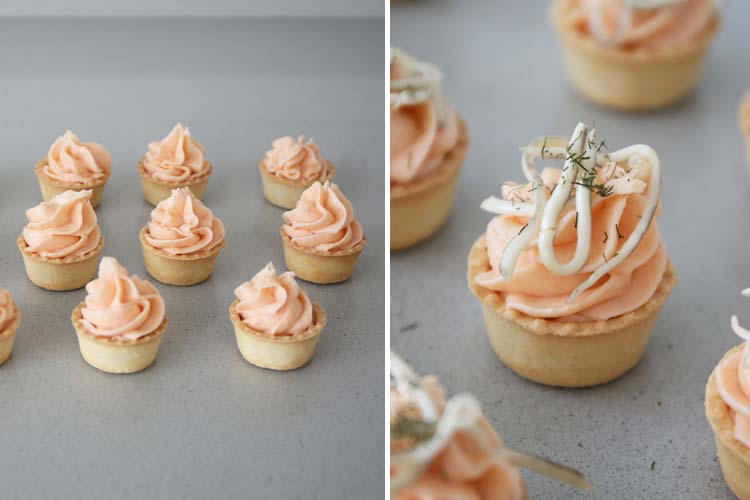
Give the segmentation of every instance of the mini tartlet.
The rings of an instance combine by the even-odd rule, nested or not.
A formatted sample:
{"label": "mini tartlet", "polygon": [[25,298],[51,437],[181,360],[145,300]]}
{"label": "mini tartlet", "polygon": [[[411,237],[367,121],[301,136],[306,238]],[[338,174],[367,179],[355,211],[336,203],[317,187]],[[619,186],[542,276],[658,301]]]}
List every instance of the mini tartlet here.
{"label": "mini tartlet", "polygon": [[293,209],[303,192],[316,182],[323,182],[330,181],[335,176],[335,168],[332,163],[323,156],[312,138],[308,140],[303,135],[296,138],[288,136],[273,140],[272,147],[259,162],[259,169],[261,176],[264,195],[269,202],[282,208]]}
{"label": "mini tartlet", "polygon": [[295,282],[293,273],[287,272],[277,275],[273,264],[269,263],[265,268],[258,273],[249,281],[239,286],[235,291],[235,299],[229,307],[230,318],[234,327],[238,347],[245,360],[258,367],[276,370],[291,370],[303,366],[312,358],[320,335],[327,323],[327,315],[323,308],[310,300],[306,292]]}
{"label": "mini tartlet", "polygon": [[129,276],[127,270],[111,257],[104,257],[101,261],[98,277],[86,285],[86,299],[73,310],[71,320],[78,338],[81,355],[91,366],[108,373],[132,373],[140,371],[151,365],[155,359],[162,338],[168,324],[164,302],[158,290],[150,283],[135,276]]}
{"label": "mini tartlet", "polygon": [[40,187],[43,200],[49,201],[56,196],[68,190],[78,191],[91,190],[91,205],[96,208],[102,200],[106,183],[110,175],[111,161],[111,156],[107,149],[97,143],[92,142],[82,143],[72,131],[67,130],[62,137],[57,138],[50,148],[46,157],[38,161],[35,166],[35,171]]}
{"label": "mini tartlet", "polygon": [[316,182],[304,192],[293,210],[284,213],[281,231],[286,265],[299,278],[313,283],[326,284],[342,282],[351,276],[366,242],[362,227],[355,217],[352,205],[336,185],[329,182],[322,184]]}
{"label": "mini tartlet", "polygon": [[12,299],[9,291],[0,288],[0,366],[10,357],[13,348],[15,337],[21,321],[21,313],[20,309]]}
{"label": "mini tartlet", "polygon": [[[504,184],[503,199],[492,197],[484,201],[481,208],[499,215],[490,222],[485,233],[474,243],[468,258],[468,286],[481,303],[489,340],[499,358],[517,374],[548,386],[583,387],[606,383],[621,376],[637,364],[645,350],[659,312],[678,280],[655,221],[661,193],[661,171],[658,157],[651,147],[637,144],[605,155],[603,142],[596,142],[596,131],[579,122],[571,138],[541,137],[523,149],[522,163],[527,184]],[[540,174],[533,164],[538,158],[566,160],[563,169],[547,168]]]}
{"label": "mini tartlet", "polygon": [[405,249],[421,242],[433,234],[445,223],[453,208],[459,174],[468,150],[468,131],[463,121],[455,110],[445,102],[441,89],[442,75],[438,68],[430,64],[416,60],[398,49],[391,49],[390,79],[390,225],[392,250]]}
{"label": "mini tartlet", "polygon": [[151,221],[139,232],[145,267],[149,275],[165,284],[186,286],[197,284],[209,278],[213,272],[218,255],[226,243],[223,222],[195,196],[188,187],[173,190],[170,197],[160,202],[151,213]]}
{"label": "mini tartlet", "polygon": [[[750,331],[740,326],[737,317],[733,316],[731,320],[732,329],[744,342],[729,350],[713,371],[708,380],[705,397],[705,412],[714,433],[721,470],[726,482],[735,495],[742,500],[750,500]],[[750,288],[741,293],[746,297],[750,297]]]}
{"label": "mini tartlet", "polygon": [[589,491],[592,487],[581,473],[539,457],[526,454],[506,447],[484,414],[478,401],[470,394],[458,394],[448,400],[437,378],[433,376],[420,377],[395,354],[391,353],[390,420],[390,498],[397,500],[440,500],[444,499],[467,500],[524,500],[528,497],[519,466]]}
{"label": "mini tartlet", "polygon": [[696,86],[700,78],[705,57],[719,26],[719,13],[716,0],[553,0],[550,15],[562,44],[568,79],[587,98],[602,105],[627,110],[645,110],[668,106],[687,96]]}
{"label": "mini tartlet", "polygon": [[29,221],[18,238],[17,245],[22,255],[28,277],[36,286],[55,291],[65,291],[81,288],[96,275],[98,260],[106,240],[101,234],[96,215],[90,201],[92,193],[89,189],[84,191],[66,191],[48,201],[26,211],[26,216]]}
{"label": "mini tartlet", "polygon": [[148,150],[138,163],[138,172],[140,177],[145,199],[154,206],[171,195],[172,190],[183,187],[189,188],[199,200],[203,198],[212,168],[211,162],[205,158],[205,150],[202,144],[195,140],[187,127],[178,122],[168,135],[160,141],[151,142],[148,146]]}

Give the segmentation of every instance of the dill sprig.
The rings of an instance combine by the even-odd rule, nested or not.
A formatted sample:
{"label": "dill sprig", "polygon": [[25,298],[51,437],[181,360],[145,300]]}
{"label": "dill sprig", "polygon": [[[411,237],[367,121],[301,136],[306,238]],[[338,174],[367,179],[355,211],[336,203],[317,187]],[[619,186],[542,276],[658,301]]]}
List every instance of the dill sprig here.
{"label": "dill sprig", "polygon": [[611,195],[613,191],[613,187],[605,184],[596,182],[596,172],[586,172],[580,179],[580,181],[575,181],[574,184],[588,189],[603,198]]}

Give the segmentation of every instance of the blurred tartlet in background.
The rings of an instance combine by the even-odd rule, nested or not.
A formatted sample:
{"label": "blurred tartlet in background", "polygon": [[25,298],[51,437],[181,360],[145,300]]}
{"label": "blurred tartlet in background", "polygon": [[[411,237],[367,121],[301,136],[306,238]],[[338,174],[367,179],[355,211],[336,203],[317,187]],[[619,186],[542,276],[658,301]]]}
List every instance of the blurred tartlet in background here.
{"label": "blurred tartlet in background", "polygon": [[704,61],[711,43],[719,27],[719,10],[716,0],[553,0],[550,13],[551,19],[562,43],[568,78],[581,94],[593,101],[605,106],[627,110],[646,110],[668,106],[687,96],[696,86],[700,78]]}
{"label": "blurred tartlet in background", "polygon": [[[706,384],[705,405],[706,416],[714,434],[720,466],[726,483],[740,500],[750,500],[750,331],[740,326],[737,316],[732,316],[731,321],[732,329],[744,342],[729,350],[715,368]],[[741,293],[746,297],[750,297],[750,288]]]}
{"label": "blurred tartlet in background", "polygon": [[390,417],[390,483],[391,497],[395,500],[524,500],[529,497],[518,467],[527,469],[570,484],[582,489],[591,489],[591,485],[580,472],[507,447],[484,414],[479,403],[472,395],[464,393],[448,398],[438,379],[434,376],[419,377],[399,356],[391,352]]}
{"label": "blurred tartlet in background", "polygon": [[414,245],[428,238],[445,222],[453,208],[456,188],[460,170],[468,149],[468,133],[465,123],[454,109],[446,103],[441,91],[442,74],[439,69],[431,64],[419,61],[400,50],[392,48],[390,70],[390,208],[391,249],[403,249]]}

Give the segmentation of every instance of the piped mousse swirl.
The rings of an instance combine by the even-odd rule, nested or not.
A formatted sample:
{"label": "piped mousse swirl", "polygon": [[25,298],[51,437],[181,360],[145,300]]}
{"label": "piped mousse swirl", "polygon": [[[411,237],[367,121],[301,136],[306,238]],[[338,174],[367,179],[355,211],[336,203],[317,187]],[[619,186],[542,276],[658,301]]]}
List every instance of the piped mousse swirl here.
{"label": "piped mousse swirl", "polygon": [[459,137],[459,118],[455,110],[445,102],[440,89],[442,74],[435,66],[417,60],[400,50],[392,48],[390,70],[390,94],[391,98],[390,117],[390,175],[391,185],[407,183],[425,176],[439,167],[448,153],[457,145]]}
{"label": "piped mousse swirl", "polygon": [[[484,209],[500,215],[489,222],[485,236],[486,250],[491,268],[475,276],[475,284],[503,294],[506,308],[517,310],[532,317],[573,321],[607,320],[635,310],[650,300],[664,276],[669,261],[656,221],[661,181],[658,157],[648,146],[633,146],[608,154],[601,154],[603,144],[595,141],[595,131],[579,124],[570,142],[562,138],[543,137],[524,148],[522,163],[529,182],[525,184],[505,184],[502,198],[489,198],[481,205]],[[567,160],[563,169],[549,168],[538,174],[532,161],[539,158],[559,158]]]}
{"label": "piped mousse swirl", "polygon": [[151,142],[142,162],[143,168],[158,182],[182,184],[191,182],[209,173],[209,164],[205,158],[205,151],[204,146],[193,138],[188,128],[178,122],[167,136],[160,141]]}
{"label": "piped mousse swirl", "polygon": [[352,204],[340,190],[337,185],[328,181],[323,184],[317,182],[304,191],[295,208],[283,214],[283,231],[294,243],[304,248],[312,249],[324,252],[337,252],[349,250],[353,248],[363,241],[364,236],[362,227],[355,217]]}
{"label": "piped mousse swirl", "polygon": [[172,190],[171,196],[159,203],[151,213],[151,219],[148,224],[144,237],[148,244],[171,255],[192,255],[203,252],[208,252],[221,245],[225,237],[225,231],[222,221],[194,195],[190,189],[186,187]]}
{"label": "piped mousse swirl", "polygon": [[645,49],[663,49],[681,46],[697,39],[705,32],[718,13],[717,0],[577,0],[569,15],[569,21],[583,34],[591,36],[604,45],[630,50]]}
{"label": "piped mousse swirl", "polygon": [[73,185],[84,185],[91,184],[106,178],[111,164],[111,156],[107,149],[98,143],[90,142],[82,143],[72,131],[68,130],[56,140],[49,149],[46,164],[42,166],[42,172],[49,178],[64,184]]}
{"label": "piped mousse swirl", "polygon": [[[734,421],[734,437],[746,447],[750,447],[750,332],[739,325],[737,316],[732,316],[731,325],[734,332],[744,341],[741,351],[730,354],[719,366],[716,371],[716,380],[719,394],[729,408]],[[750,297],[750,289],[746,289],[741,293],[746,297]]]}
{"label": "piped mousse swirl", "polygon": [[270,335],[279,336],[293,336],[305,333],[313,323],[313,306],[307,294],[295,281],[294,274],[287,271],[278,276],[272,263],[269,263],[249,281],[244,283],[235,289],[235,295],[238,301],[236,308],[240,318],[251,329]]}
{"label": "piped mousse swirl", "polygon": [[266,170],[276,177],[294,182],[307,183],[318,180],[327,179],[332,169],[330,162],[323,156],[312,138],[308,139],[303,135],[296,138],[289,136],[282,137],[273,141],[271,149],[264,154],[263,163]]}
{"label": "piped mousse swirl", "polygon": [[14,304],[10,292],[4,289],[0,289],[0,333],[4,332],[6,328],[11,322],[14,316]]}
{"label": "piped mousse swirl", "polygon": [[151,283],[136,276],[129,276],[126,268],[121,265],[113,257],[103,257],[100,263],[98,277],[86,285],[87,294],[81,312],[82,318],[81,322],[85,329],[95,336],[118,340],[136,340],[155,332],[163,322],[165,315],[165,304],[159,292]]}
{"label": "piped mousse swirl", "polygon": [[29,222],[23,229],[22,236],[26,245],[25,252],[39,257],[53,259],[82,257],[96,249],[101,239],[101,235],[95,212],[90,202],[92,191],[88,190],[76,191],[69,190],[26,211],[26,216]]}

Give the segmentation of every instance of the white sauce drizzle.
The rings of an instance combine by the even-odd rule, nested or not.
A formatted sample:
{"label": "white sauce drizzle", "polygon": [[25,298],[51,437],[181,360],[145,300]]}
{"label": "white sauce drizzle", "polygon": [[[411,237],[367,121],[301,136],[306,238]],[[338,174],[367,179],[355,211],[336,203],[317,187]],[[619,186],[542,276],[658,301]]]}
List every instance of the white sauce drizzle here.
{"label": "white sauce drizzle", "polygon": [[[592,220],[591,202],[592,190],[581,185],[584,176],[591,175],[599,168],[615,163],[644,161],[650,169],[646,205],[633,231],[614,256],[597,267],[568,297],[569,303],[630,256],[639,245],[655,214],[661,191],[661,172],[658,156],[651,147],[644,145],[633,145],[606,155],[599,155],[599,147],[596,143],[596,131],[579,122],[567,147],[563,147],[565,139],[554,136],[536,139],[522,150],[522,169],[527,180],[532,184],[534,192],[534,204],[511,202],[494,197],[484,200],[480,206],[483,210],[500,215],[522,215],[533,214],[528,224],[521,232],[510,239],[502,252],[498,268],[505,281],[512,277],[516,263],[522,252],[536,241],[542,263],[551,272],[558,275],[570,275],[581,271],[588,258],[590,249]],[[556,223],[567,204],[574,188],[577,217],[577,238],[575,254],[568,263],[561,263],[555,258],[554,243],[556,235]],[[536,158],[565,159],[565,163],[558,183],[549,198],[541,177],[533,163]]]}
{"label": "white sauce drizzle", "polygon": [[390,81],[390,105],[393,110],[403,106],[418,104],[434,99],[438,120],[442,125],[445,121],[445,104],[441,89],[442,85],[443,75],[437,66],[423,61],[418,60],[398,48],[391,48],[391,66],[396,62],[406,71],[406,76]]}
{"label": "white sauce drizzle", "polygon": [[[603,45],[610,46],[617,46],[623,41],[625,36],[632,24],[635,12],[640,11],[656,10],[664,8],[665,10],[658,15],[663,16],[669,16],[671,8],[685,1],[686,0],[624,0],[618,21],[617,31],[610,36],[605,32],[603,17],[603,6],[605,2],[594,2],[592,6],[593,7],[589,14],[589,24],[594,35]],[[721,0],[714,0],[714,4],[717,10],[721,8]],[[654,19],[650,22],[657,22],[661,19]]]}

